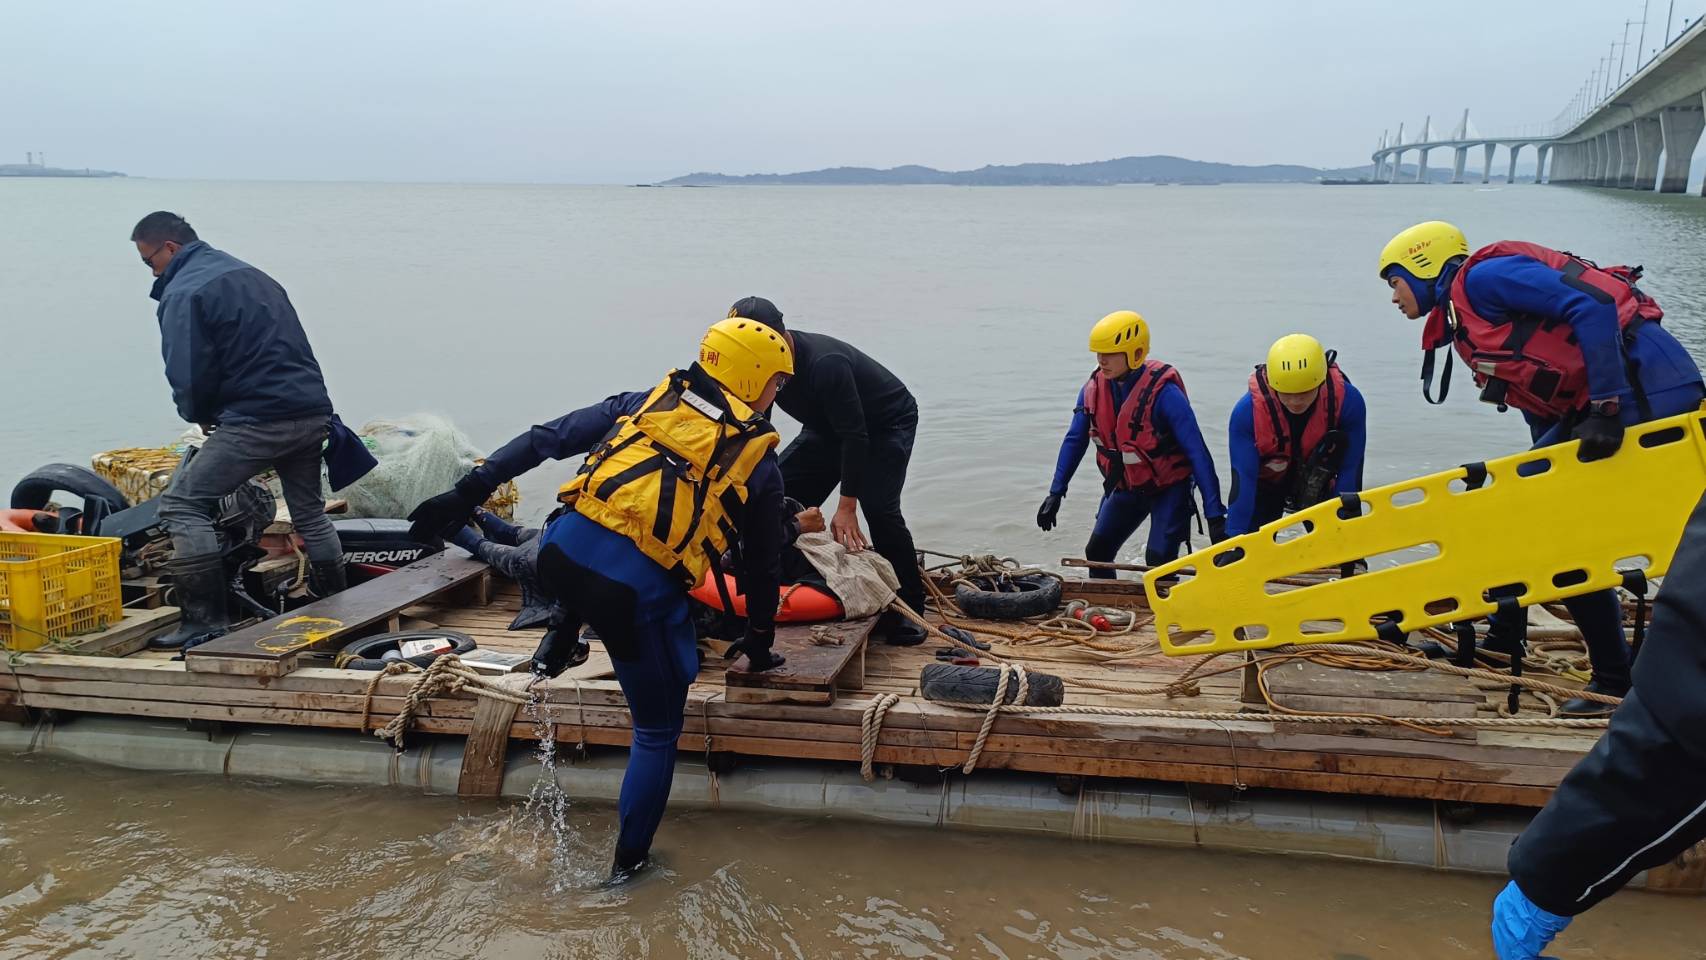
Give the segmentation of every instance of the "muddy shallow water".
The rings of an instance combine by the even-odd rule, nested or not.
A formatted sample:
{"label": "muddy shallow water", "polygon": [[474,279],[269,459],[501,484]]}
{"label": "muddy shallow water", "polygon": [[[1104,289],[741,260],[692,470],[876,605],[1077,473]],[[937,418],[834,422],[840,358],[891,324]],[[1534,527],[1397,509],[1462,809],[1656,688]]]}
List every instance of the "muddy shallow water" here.
{"label": "muddy shallow water", "polygon": [[[9,757],[0,762],[0,958],[325,958],[906,957],[1330,960],[1490,957],[1485,912],[1502,880],[1342,862],[1077,842],[710,813],[671,814],[658,836],[662,868],[626,889],[601,889],[613,838],[614,810],[597,803],[571,803],[560,843],[543,815],[520,804],[472,803],[396,790],[313,787],[134,772]],[[1706,901],[1626,892],[1576,923],[1552,953],[1561,958],[1706,958]]]}

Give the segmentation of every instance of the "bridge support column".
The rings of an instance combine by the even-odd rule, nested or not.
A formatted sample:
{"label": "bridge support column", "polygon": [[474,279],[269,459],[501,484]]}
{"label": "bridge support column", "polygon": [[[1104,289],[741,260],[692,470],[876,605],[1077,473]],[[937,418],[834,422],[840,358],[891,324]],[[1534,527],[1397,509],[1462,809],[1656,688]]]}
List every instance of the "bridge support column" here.
{"label": "bridge support column", "polygon": [[1596,139],[1599,155],[1599,162],[1595,182],[1598,186],[1609,186],[1614,184],[1618,160],[1616,135],[1614,131],[1600,134]]}
{"label": "bridge support column", "polygon": [[1486,184],[1490,183],[1491,167],[1496,144],[1489,142],[1483,145],[1484,157],[1481,183]]}
{"label": "bridge support column", "polygon": [[1658,163],[1663,142],[1660,119],[1656,116],[1639,118],[1632,125],[1632,136],[1635,148],[1635,161],[1631,186],[1637,190],[1649,192],[1654,190],[1658,172]]}
{"label": "bridge support column", "polygon": [[1389,167],[1387,178],[1387,183],[1397,183],[1402,164],[1403,150],[1398,150],[1389,155]]}
{"label": "bridge support column", "polygon": [[1515,184],[1518,159],[1522,148],[1525,144],[1517,143],[1513,143],[1509,145],[1509,163],[1507,177],[1507,184]]}
{"label": "bridge support column", "polygon": [[1616,131],[1619,161],[1615,180],[1612,185],[1619,188],[1633,188],[1635,180],[1635,125],[1631,123],[1620,127]]}
{"label": "bridge support column", "polygon": [[1682,193],[1686,191],[1691,159],[1703,130],[1706,130],[1706,114],[1698,102],[1687,106],[1673,106],[1660,112],[1661,135],[1665,161],[1659,181],[1659,193]]}
{"label": "bridge support column", "polygon": [[1555,167],[1557,162],[1553,146],[1549,144],[1536,145],[1537,155],[1535,176],[1533,182],[1538,185],[1549,180],[1545,169],[1549,158]]}
{"label": "bridge support column", "polygon": [[1462,184],[1466,164],[1467,147],[1458,147],[1454,149],[1452,184]]}
{"label": "bridge support column", "polygon": [[1423,183],[1427,182],[1428,160],[1429,149],[1425,147],[1418,148],[1418,158],[1417,171],[1414,182]]}
{"label": "bridge support column", "polygon": [[1385,155],[1377,155],[1374,159],[1371,179],[1377,183],[1382,181],[1385,161]]}

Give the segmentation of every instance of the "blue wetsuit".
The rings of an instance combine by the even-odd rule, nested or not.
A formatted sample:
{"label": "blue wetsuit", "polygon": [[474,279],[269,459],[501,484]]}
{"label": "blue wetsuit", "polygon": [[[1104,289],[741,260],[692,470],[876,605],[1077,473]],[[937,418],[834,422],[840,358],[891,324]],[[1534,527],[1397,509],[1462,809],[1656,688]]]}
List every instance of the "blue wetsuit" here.
{"label": "blue wetsuit", "polygon": [[[1272,484],[1259,481],[1260,458],[1256,447],[1253,398],[1247,390],[1232,410],[1229,425],[1229,452],[1233,474],[1227,516],[1227,536],[1235,536],[1252,531],[1282,516],[1292,476],[1288,475],[1283,483]],[[1366,406],[1361,393],[1346,379],[1337,429],[1345,434],[1339,469],[1331,492],[1338,495],[1362,490],[1366,439]],[[1313,408],[1297,417],[1282,409],[1282,413],[1292,417],[1293,434],[1299,434]]]}
{"label": "blue wetsuit", "polygon": [[[1210,520],[1225,516],[1217,473],[1186,394],[1175,385],[1169,383],[1158,392],[1150,412],[1162,434],[1171,436],[1187,456],[1192,468],[1192,478],[1152,492],[1116,487],[1105,491],[1085,553],[1088,560],[1107,562],[1115,560],[1119,550],[1147,517],[1152,522],[1144,562],[1153,566],[1177,558],[1180,545],[1189,539],[1189,524],[1193,511],[1191,492],[1193,484],[1201,491],[1204,515]],[[1081,388],[1072,421],[1062,443],[1049,493],[1064,498],[1070,481],[1089,446],[1091,421],[1087,399]],[[1114,409],[1122,407],[1136,378],[1130,374],[1112,383]],[[1113,571],[1092,570],[1091,577],[1113,577]]]}
{"label": "blue wetsuit", "polygon": [[[1515,315],[1567,321],[1582,350],[1591,400],[1618,399],[1622,423],[1628,425],[1678,414],[1697,408],[1706,393],[1696,361],[1662,324],[1641,324],[1627,345],[1619,327],[1615,304],[1601,301],[1567,282],[1562,272],[1527,256],[1506,256],[1478,262],[1467,278],[1463,289],[1476,313],[1491,321]],[[1623,632],[1621,606],[1614,591],[1606,590],[1565,600],[1588,648],[1594,677],[1601,689],[1619,694],[1629,686],[1629,655]],[[1535,447],[1568,440],[1576,424],[1569,418],[1555,420],[1524,413]],[[1448,291],[1458,267],[1453,264],[1442,271],[1432,290],[1436,298]],[[1511,618],[1495,616],[1494,623],[1505,631],[1518,628]],[[1643,416],[1631,372],[1644,393],[1649,413]]]}
{"label": "blue wetsuit", "polygon": [[[623,870],[644,861],[667,805],[689,686],[698,674],[697,640],[683,584],[630,540],[576,513],[566,512],[545,527],[538,557],[538,577],[563,609],[568,628],[583,620],[596,630],[610,656],[632,718],[632,744],[618,804],[619,825],[615,865]],[[782,477],[773,451],[766,453],[748,479],[745,515],[733,519],[741,537],[741,585],[748,600],[749,632],[773,631],[781,548],[785,538]],[[546,461],[585,453],[614,427],[619,417],[639,411],[649,392],[622,393],[534,428],[509,442],[478,468],[485,480],[502,482]]]}

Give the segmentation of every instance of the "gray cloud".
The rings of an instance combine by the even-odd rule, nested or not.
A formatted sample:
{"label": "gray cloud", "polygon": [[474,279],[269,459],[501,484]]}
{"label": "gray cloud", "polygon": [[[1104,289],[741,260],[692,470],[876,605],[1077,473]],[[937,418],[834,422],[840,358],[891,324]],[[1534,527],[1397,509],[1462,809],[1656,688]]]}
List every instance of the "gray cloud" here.
{"label": "gray cloud", "polygon": [[[1523,2],[1112,3],[876,2],[565,3],[302,0],[270,5],[184,0],[169,5],[17,3],[8,6],[0,51],[6,70],[0,161],[42,149],[56,165],[105,167],[160,177],[615,182],[649,181],[695,170],[745,172],[909,163],[955,168],[1032,160],[1077,161],[1167,152],[1208,160],[1346,165],[1364,161],[1383,127],[1419,123],[1428,112],[1447,128],[1466,105],[1483,132],[1552,119],[1640,5],[1626,0]],[[1662,38],[1663,4],[1655,2],[1647,46]]]}

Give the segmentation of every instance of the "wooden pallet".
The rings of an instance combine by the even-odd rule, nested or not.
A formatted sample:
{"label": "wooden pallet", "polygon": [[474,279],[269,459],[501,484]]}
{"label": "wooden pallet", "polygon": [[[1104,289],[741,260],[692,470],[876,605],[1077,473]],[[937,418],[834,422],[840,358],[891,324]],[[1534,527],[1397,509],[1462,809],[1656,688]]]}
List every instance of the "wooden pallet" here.
{"label": "wooden pallet", "polygon": [[739,703],[782,703],[827,705],[834,702],[837,689],[861,689],[864,684],[865,648],[877,617],[853,621],[812,625],[802,624],[779,625],[772,650],[786,658],[782,667],[762,672],[751,672],[747,658],[742,656],[726,669],[724,680],[728,701]]}

